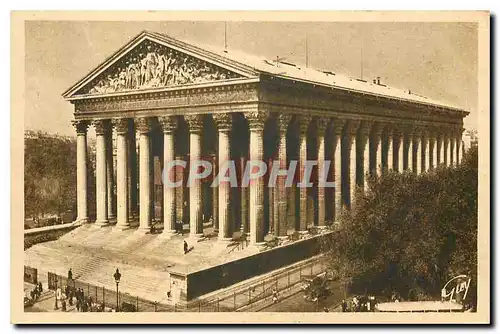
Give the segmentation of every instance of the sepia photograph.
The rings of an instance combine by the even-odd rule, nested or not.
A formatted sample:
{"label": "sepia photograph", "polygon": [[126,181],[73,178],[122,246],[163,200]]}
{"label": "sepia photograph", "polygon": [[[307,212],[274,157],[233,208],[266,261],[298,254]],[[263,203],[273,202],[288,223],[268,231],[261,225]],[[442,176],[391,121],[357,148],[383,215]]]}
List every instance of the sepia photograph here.
{"label": "sepia photograph", "polygon": [[12,111],[11,322],[22,323],[473,323],[490,323],[490,209],[489,12],[284,12],[280,14],[268,12],[73,12],[12,12]]}

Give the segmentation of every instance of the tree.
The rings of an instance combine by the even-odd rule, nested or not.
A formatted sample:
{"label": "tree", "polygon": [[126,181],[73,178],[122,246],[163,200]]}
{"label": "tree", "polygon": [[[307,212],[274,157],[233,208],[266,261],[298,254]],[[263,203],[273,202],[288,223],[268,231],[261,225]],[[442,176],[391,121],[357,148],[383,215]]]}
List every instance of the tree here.
{"label": "tree", "polygon": [[406,299],[418,300],[439,298],[440,291],[446,280],[457,274],[468,273],[476,283],[477,261],[477,148],[473,148],[467,152],[461,165],[457,167],[440,167],[430,172],[418,176],[410,172],[399,173],[387,172],[381,177],[374,177],[369,180],[369,192],[357,191],[354,207],[342,215],[339,229],[330,245],[330,268],[337,278],[353,292],[386,295],[397,292]]}
{"label": "tree", "polygon": [[[24,178],[25,212],[26,217],[38,216],[49,213],[52,214],[59,214],[69,211],[76,213],[76,139],[69,137],[63,137],[49,134],[42,132],[28,132],[25,136],[25,173]],[[93,187],[93,165],[89,163],[88,177],[89,187],[89,202],[95,197]]]}

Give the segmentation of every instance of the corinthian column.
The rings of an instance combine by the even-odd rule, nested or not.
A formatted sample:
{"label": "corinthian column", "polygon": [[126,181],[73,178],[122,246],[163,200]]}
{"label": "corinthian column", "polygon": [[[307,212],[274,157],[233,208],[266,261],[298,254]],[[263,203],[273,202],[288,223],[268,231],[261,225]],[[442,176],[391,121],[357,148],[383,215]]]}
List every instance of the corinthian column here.
{"label": "corinthian column", "polygon": [[422,134],[420,130],[415,130],[413,138],[413,158],[414,158],[413,162],[414,170],[417,175],[420,175],[422,172]]}
{"label": "corinthian column", "polygon": [[371,160],[373,164],[371,168],[371,175],[375,175],[381,176],[383,166],[382,165],[382,125],[378,123],[373,126],[370,140],[371,142],[371,153],[373,156]]}
{"label": "corinthian column", "polygon": [[444,155],[444,149],[443,136],[442,134],[438,134],[436,143],[437,147],[437,159],[436,166],[438,166],[442,164],[443,163]]}
{"label": "corinthian column", "polygon": [[387,144],[386,150],[387,158],[386,163],[387,165],[385,166],[386,170],[393,170],[394,166],[394,147],[393,130],[392,126],[388,126],[386,130]]}
{"label": "corinthian column", "polygon": [[428,152],[429,158],[429,169],[434,169],[436,166],[437,157],[436,142],[435,134],[432,132],[430,132],[429,135],[429,154]]}
{"label": "corinthian column", "polygon": [[299,232],[307,232],[307,188],[305,184],[308,181],[304,179],[305,165],[307,158],[307,130],[312,117],[309,116],[298,116],[299,124],[299,180],[302,185],[299,189],[300,207]]}
{"label": "corinthian column", "polygon": [[404,169],[404,133],[401,131],[395,131],[394,134],[394,148],[395,156],[394,167],[395,171],[402,173]]}
{"label": "corinthian column", "polygon": [[463,128],[461,128],[458,130],[457,137],[457,145],[456,143],[457,151],[457,165],[460,165],[462,161],[463,155],[463,143],[462,136]]}
{"label": "corinthian column", "polygon": [[152,179],[151,170],[151,163],[152,165],[150,142],[151,120],[145,117],[136,119],[136,127],[140,135],[139,142],[139,186],[139,202],[140,207],[139,212],[139,231],[143,233],[149,231],[152,217],[152,213],[151,183]]}
{"label": "corinthian column", "polygon": [[345,169],[342,174],[344,175],[346,181],[348,182],[347,187],[343,188],[347,191],[343,194],[344,199],[344,203],[348,208],[352,208],[352,205],[354,201],[357,184],[356,183],[356,178],[358,166],[357,163],[357,157],[356,150],[357,146],[356,141],[357,133],[359,126],[360,122],[351,120],[347,124],[346,128],[345,145],[345,158],[346,160]]}
{"label": "corinthian column", "polygon": [[106,140],[105,135],[108,130],[109,125],[109,121],[103,120],[99,120],[92,122],[95,128],[96,134],[96,209],[97,211],[96,216],[96,225],[106,225],[108,222],[107,193],[106,148]]}
{"label": "corinthian column", "polygon": [[[231,186],[229,181],[219,181],[218,187],[219,191],[218,190],[219,232],[219,236],[218,234],[219,241],[228,241],[232,239],[234,221],[232,221],[231,206]],[[214,114],[213,117],[218,129],[218,150],[219,172],[226,170],[230,161],[230,139],[232,127],[232,115],[227,113],[221,114]]]}
{"label": "corinthian column", "polygon": [[342,156],[342,141],[344,130],[345,120],[335,119],[333,121],[334,141],[333,139],[334,174],[335,190],[333,196],[334,196],[333,200],[335,204],[334,208],[334,212],[333,219],[336,223],[340,217],[342,210]]}
{"label": "corinthian column", "polygon": [[138,215],[137,204],[137,196],[138,198],[137,189],[138,176],[137,169],[137,154],[136,135],[136,131],[134,122],[130,120],[128,131],[128,167],[129,207],[129,220],[136,219]]}
{"label": "corinthian column", "polygon": [[[250,183],[250,212],[249,216],[250,234],[250,241],[253,245],[264,242],[264,182],[262,176],[257,179],[252,179]],[[250,145],[249,149],[250,153],[250,161],[256,161],[263,162],[263,136],[264,124],[267,117],[267,113],[260,111],[250,112],[244,114],[248,121],[250,133]]]}
{"label": "corinthian column", "polygon": [[359,179],[357,182],[360,186],[363,185],[364,191],[368,191],[368,181],[370,173],[370,141],[369,141],[372,123],[368,121],[363,121],[360,126],[359,135],[359,148],[360,162],[360,171],[358,174]]}
{"label": "corinthian column", "polygon": [[175,116],[163,116],[158,118],[158,120],[162,129],[164,138],[163,166],[164,170],[162,175],[163,179],[163,211],[164,229],[161,235],[169,238],[176,233],[176,227],[175,225],[176,221],[175,198],[175,188],[166,184],[167,177],[170,182],[175,182],[175,168],[170,168],[167,172],[166,167],[175,159],[174,152],[174,131],[177,125],[177,120]]}
{"label": "corinthian column", "polygon": [[443,163],[445,167],[447,167],[449,166],[448,162],[450,161],[450,150],[449,152],[450,146],[450,140],[447,133],[444,133],[443,136]]}
{"label": "corinthian column", "polygon": [[117,144],[116,142],[117,151],[117,223],[115,228],[120,229],[126,229],[130,227],[129,218],[129,195],[128,193],[129,189],[127,180],[128,178],[128,138],[129,120],[124,118],[119,119],[114,119],[113,124],[116,130],[117,136]]}
{"label": "corinthian column", "polygon": [[241,187],[241,181],[245,172],[245,168],[248,161],[247,156],[245,152],[245,156],[240,157],[240,172],[241,178],[240,182],[241,192],[241,229],[242,235],[249,235],[249,191],[248,187]]}
{"label": "corinthian column", "polygon": [[113,154],[113,134],[112,127],[109,125],[105,133],[106,151],[106,160],[107,182],[107,198],[108,218],[113,221],[116,217],[116,197],[114,191],[114,177]]}
{"label": "corinthian column", "polygon": [[413,130],[412,128],[408,128],[407,127],[405,136],[406,138],[405,142],[404,155],[404,160],[406,164],[405,166],[405,170],[415,171],[414,163],[415,159],[414,146],[414,135]]}
{"label": "corinthian column", "polygon": [[[277,205],[274,210],[277,214],[277,218],[275,235],[278,237],[287,237],[287,190],[285,186],[286,175],[278,175],[275,193],[275,202]],[[287,148],[286,143],[286,137],[287,129],[291,119],[291,116],[286,114],[280,114],[277,118],[277,132],[279,136],[278,157],[280,170],[285,170],[287,167],[287,156],[286,152]]]}
{"label": "corinthian column", "polygon": [[422,161],[422,169],[421,167],[422,172],[425,172],[429,170],[429,161],[430,163],[429,154],[429,135],[427,131],[423,131],[422,134],[421,139]]}
{"label": "corinthian column", "polygon": [[450,134],[449,145],[450,149],[449,162],[449,166],[454,166],[456,163],[456,141],[455,134],[453,133]]}
{"label": "corinthian column", "polygon": [[[325,133],[328,123],[328,119],[322,117],[317,120],[318,151],[318,180],[327,180],[328,171],[325,167]],[[326,214],[325,193],[325,189],[324,185],[320,182],[318,182],[318,199],[318,227],[326,227],[326,220],[325,218]]]}
{"label": "corinthian column", "polygon": [[[194,179],[189,188],[190,210],[190,237],[196,239],[203,237],[203,225],[202,214],[203,210],[202,205],[202,185],[200,179]],[[190,136],[190,166],[192,166],[196,163],[201,160],[201,139],[203,127],[203,119],[202,115],[190,115],[184,117],[189,126]],[[220,216],[220,207],[219,209],[219,218]],[[221,227],[219,220],[219,228]],[[219,165],[220,167],[220,160]]]}
{"label": "corinthian column", "polygon": [[82,223],[88,223],[87,190],[88,192],[87,185],[87,129],[89,124],[88,121],[73,121],[72,123],[76,130],[77,134],[77,217],[76,221]]}

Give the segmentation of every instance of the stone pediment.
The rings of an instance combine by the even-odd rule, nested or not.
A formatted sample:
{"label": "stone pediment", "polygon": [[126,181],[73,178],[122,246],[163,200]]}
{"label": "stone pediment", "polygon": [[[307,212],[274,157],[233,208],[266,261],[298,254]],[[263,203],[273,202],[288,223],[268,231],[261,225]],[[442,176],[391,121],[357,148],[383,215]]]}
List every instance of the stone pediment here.
{"label": "stone pediment", "polygon": [[197,57],[191,52],[184,52],[177,47],[170,47],[164,43],[155,41],[150,38],[142,38],[128,50],[116,56],[112,63],[107,64],[92,76],[82,81],[64,94],[66,97],[107,94],[111,93],[126,92],[164,88],[184,85],[214,82],[249,77],[242,74],[212,62],[206,57]]}

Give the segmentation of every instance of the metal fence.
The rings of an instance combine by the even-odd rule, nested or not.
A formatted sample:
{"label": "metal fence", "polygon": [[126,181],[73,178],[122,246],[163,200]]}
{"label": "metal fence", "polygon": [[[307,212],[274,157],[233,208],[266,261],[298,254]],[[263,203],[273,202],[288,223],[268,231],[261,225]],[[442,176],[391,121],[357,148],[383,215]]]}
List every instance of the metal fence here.
{"label": "metal fence", "polygon": [[282,295],[284,291],[301,282],[305,276],[313,276],[324,272],[324,266],[322,261],[316,261],[303,264],[292,270],[288,270],[284,272],[263,280],[257,284],[250,285],[238,290],[235,290],[232,294],[208,300],[201,300],[192,302],[187,305],[181,306],[176,305],[176,311],[193,312],[233,312],[245,308],[251,307],[259,302],[264,303],[272,303],[273,292],[277,292],[278,296]]}
{"label": "metal fence", "polygon": [[[54,291],[60,288],[64,294],[66,286],[75,290],[82,289],[85,297],[91,297],[93,302],[111,309],[122,311],[141,312],[233,312],[250,307],[259,302],[272,302],[273,293],[275,292],[279,295],[291,287],[302,281],[305,276],[312,276],[324,272],[323,261],[313,261],[298,266],[293,269],[273,276],[263,280],[256,284],[250,284],[222,297],[192,301],[186,304],[179,304],[170,305],[148,300],[119,291],[107,289],[103,286],[94,285],[74,279],[68,281],[67,277],[50,272],[47,275],[49,289]],[[37,269],[25,266],[25,280],[37,277]]]}
{"label": "metal fence", "polygon": [[48,275],[48,288],[51,290],[55,290],[59,288],[64,292],[67,286],[75,291],[79,289],[83,290],[84,296],[92,298],[93,303],[101,305],[101,304],[108,308],[121,311],[140,312],[156,312],[160,311],[167,312],[174,312],[174,306],[167,305],[130,295],[130,294],[119,291],[119,285],[117,290],[112,290],[108,289],[103,286],[98,286],[77,280],[73,279],[70,280],[64,276],[49,272]]}

